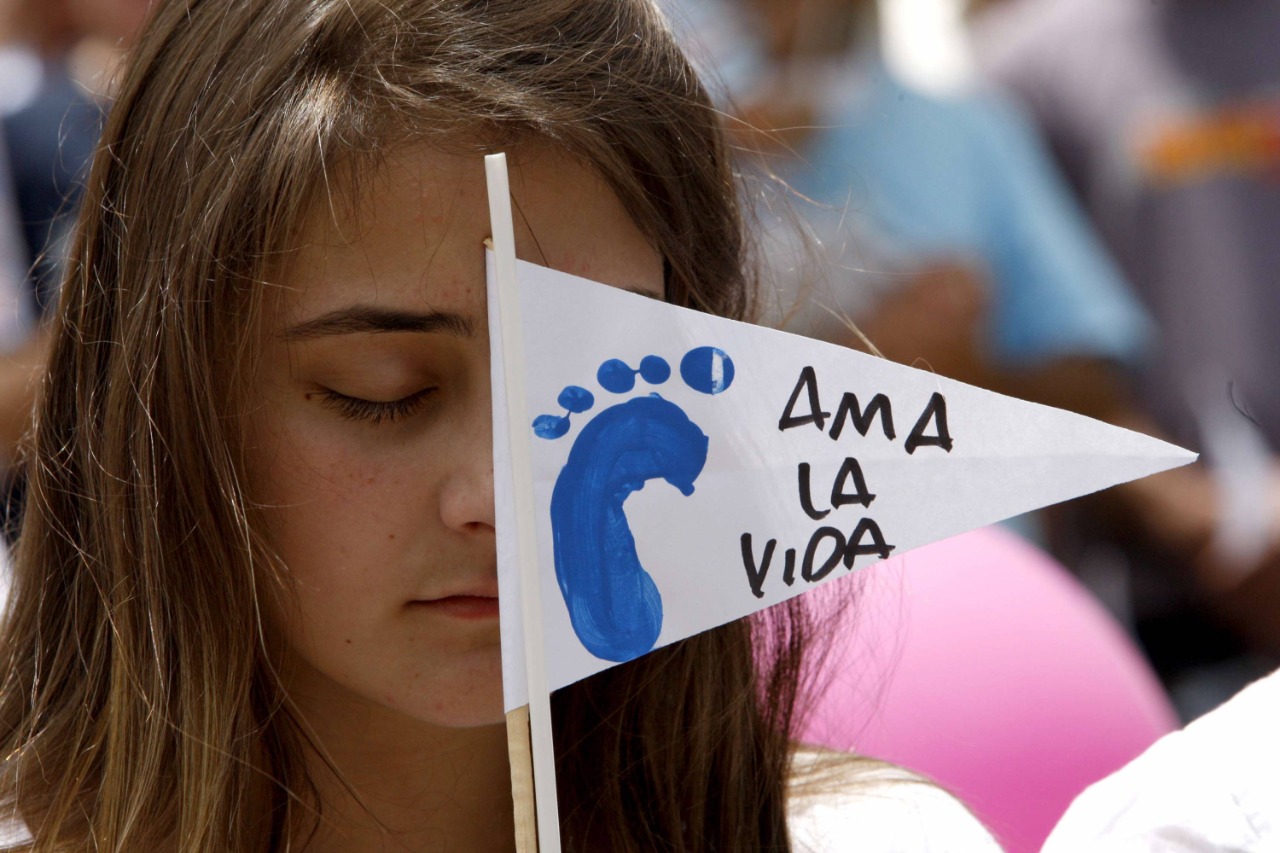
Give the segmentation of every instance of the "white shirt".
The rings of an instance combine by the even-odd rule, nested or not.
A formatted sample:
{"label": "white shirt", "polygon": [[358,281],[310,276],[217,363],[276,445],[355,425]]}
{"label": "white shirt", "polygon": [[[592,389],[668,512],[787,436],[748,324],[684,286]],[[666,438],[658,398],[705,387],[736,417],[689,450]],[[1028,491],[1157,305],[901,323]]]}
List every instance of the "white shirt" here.
{"label": "white shirt", "polygon": [[1258,853],[1280,851],[1280,675],[1279,671],[1249,687],[1215,711],[1157,742],[1143,755],[1113,775],[1089,788],[1074,802],[1043,848],[1042,853]]}
{"label": "white shirt", "polygon": [[804,750],[797,754],[787,814],[794,853],[843,853],[856,850],[860,853],[1000,853],[1001,847],[976,818],[960,802],[944,790],[903,769],[871,761],[861,761],[842,755]]}

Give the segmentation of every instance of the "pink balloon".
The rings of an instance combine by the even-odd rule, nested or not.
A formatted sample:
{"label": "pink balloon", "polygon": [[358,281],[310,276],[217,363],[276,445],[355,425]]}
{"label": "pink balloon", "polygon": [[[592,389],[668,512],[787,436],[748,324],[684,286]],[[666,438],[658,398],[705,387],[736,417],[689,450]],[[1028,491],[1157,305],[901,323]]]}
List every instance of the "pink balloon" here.
{"label": "pink balloon", "polygon": [[855,606],[844,615],[821,673],[828,682],[803,730],[807,741],[882,758],[928,776],[966,802],[1011,853],[1034,853],[1077,793],[1117,769],[1177,725],[1175,714],[1153,673],[1125,633],[1064,568],[1028,543],[996,527],[945,540],[862,572]]}

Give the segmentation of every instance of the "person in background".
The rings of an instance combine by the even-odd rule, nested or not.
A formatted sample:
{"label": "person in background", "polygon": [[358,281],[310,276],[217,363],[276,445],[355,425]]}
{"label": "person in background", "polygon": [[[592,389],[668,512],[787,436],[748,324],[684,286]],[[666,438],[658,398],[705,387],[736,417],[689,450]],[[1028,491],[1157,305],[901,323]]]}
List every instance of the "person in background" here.
{"label": "person in background", "polygon": [[[1205,3],[1191,0],[1012,0],[989,10],[976,21],[977,54],[992,79],[1023,103],[1040,126],[1071,185],[1159,327],[1163,344],[1134,380],[1145,408],[1175,441],[1204,451],[1212,473],[1210,494],[1186,496],[1206,508],[1201,524],[1179,547],[1153,547],[1121,526],[1087,540],[1083,554],[1125,567],[1141,639],[1192,717],[1280,662],[1280,474],[1280,350],[1273,339],[1280,324],[1280,240],[1280,55],[1275,48],[1280,5],[1266,0]],[[1212,617],[1234,628],[1237,636],[1222,630]]]}
{"label": "person in background", "polygon": [[[782,129],[784,143],[799,157],[778,170],[800,194],[861,223],[880,253],[894,258],[899,287],[887,287],[855,318],[885,355],[981,385],[1071,408],[1095,407],[1089,414],[1108,415],[1103,406],[1117,406],[1113,366],[1135,360],[1146,346],[1146,320],[1112,263],[1093,236],[1025,122],[1000,99],[983,92],[926,93],[902,82],[880,57],[875,5],[861,0],[755,0],[759,23],[775,72],[751,94],[743,114],[750,123]],[[941,324],[926,309],[956,306]],[[925,346],[944,334],[965,345]],[[1045,380],[1060,370],[1076,377],[1069,383]],[[786,105],[783,116],[772,113],[778,104]],[[939,356],[939,351],[962,355],[960,359]],[[1087,394],[1073,390],[1087,383]]]}
{"label": "person in background", "polygon": [[[815,305],[794,307],[789,297],[804,288],[786,280],[774,314],[788,328],[844,343],[862,343],[846,322],[851,318],[886,356],[980,385],[1115,420],[1127,407],[1116,365],[1133,361],[1145,351],[1149,324],[1064,187],[1026,122],[1005,101],[984,91],[939,96],[903,84],[880,57],[876,5],[864,0],[755,0],[744,7],[725,7],[712,0],[669,0],[670,13],[697,57],[719,72],[740,141],[763,152],[769,168],[799,192],[804,225],[822,240],[822,262],[836,271],[826,275],[814,266],[798,270]],[[797,251],[788,244],[775,268],[787,280]],[[751,34],[751,47],[727,37],[737,33]]]}

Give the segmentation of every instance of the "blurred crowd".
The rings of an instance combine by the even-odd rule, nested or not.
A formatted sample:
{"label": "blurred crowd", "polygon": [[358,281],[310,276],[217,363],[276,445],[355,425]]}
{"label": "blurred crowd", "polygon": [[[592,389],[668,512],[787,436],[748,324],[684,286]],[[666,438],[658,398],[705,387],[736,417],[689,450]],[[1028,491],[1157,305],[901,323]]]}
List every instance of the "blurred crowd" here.
{"label": "blurred crowd", "polygon": [[990,0],[967,7],[967,45],[976,73],[943,90],[912,85],[885,57],[881,3],[870,0],[668,0],[668,12],[721,98],[743,148],[759,153],[756,185],[783,182],[792,196],[784,206],[766,188],[758,192],[772,282],[765,310],[776,324],[1019,397],[1073,410],[1176,442],[1203,454],[1199,464],[1134,483],[1024,521],[1021,529],[1060,557],[1135,635],[1185,718],[1197,717],[1276,665],[1280,644],[1280,391],[1272,331],[1280,320],[1280,244],[1271,233],[1280,223],[1280,58],[1273,47],[1280,7],[1264,0],[1207,3],[1188,0]]}
{"label": "blurred crowd", "polygon": [[1075,567],[1119,557],[1138,634],[1189,716],[1222,698],[1222,693],[1274,666],[1280,634],[1280,553],[1277,549],[1280,487],[1275,451],[1280,445],[1280,355],[1272,332],[1280,318],[1280,246],[1273,236],[1280,219],[1280,59],[1273,46],[1280,6],[1259,0],[1144,2],[1136,0],[1017,0],[990,8],[975,26],[977,53],[992,84],[1010,96],[1034,122],[1071,192],[1157,328],[1157,338],[1126,375],[1137,406],[1163,434],[1204,454],[1198,474],[1206,486],[1179,498],[1189,505],[1185,529],[1171,542],[1142,529],[1094,532],[1096,513],[1061,548]]}
{"label": "blurred crowd", "polygon": [[[913,86],[885,61],[874,0],[661,0],[722,102],[739,144],[757,154],[754,179],[771,285],[764,306],[773,323],[1016,396],[1073,410],[1176,441],[1203,454],[1201,463],[1120,488],[1028,521],[1023,529],[1071,567],[1138,639],[1185,717],[1196,717],[1276,665],[1280,651],[1280,393],[1273,329],[1280,328],[1280,239],[1280,92],[1280,6],[1268,0],[988,0],[969,7],[970,45],[981,75],[943,94]],[[113,70],[147,12],[148,0],[0,0],[0,460],[8,464],[27,422],[35,372],[43,351],[41,328],[65,258],[68,224],[110,95]],[[8,487],[20,496],[19,475],[9,471]]]}

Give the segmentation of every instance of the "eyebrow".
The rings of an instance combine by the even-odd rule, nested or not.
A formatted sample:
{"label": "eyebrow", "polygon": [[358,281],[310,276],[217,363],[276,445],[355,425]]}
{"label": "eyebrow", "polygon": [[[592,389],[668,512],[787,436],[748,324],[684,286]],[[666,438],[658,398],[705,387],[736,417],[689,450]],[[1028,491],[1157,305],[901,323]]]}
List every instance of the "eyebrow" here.
{"label": "eyebrow", "polygon": [[333,311],[291,327],[284,332],[284,339],[291,341],[312,339],[325,336],[364,333],[412,332],[419,333],[441,333],[464,337],[474,337],[476,333],[474,323],[462,315],[444,312],[411,312],[357,305]]}

